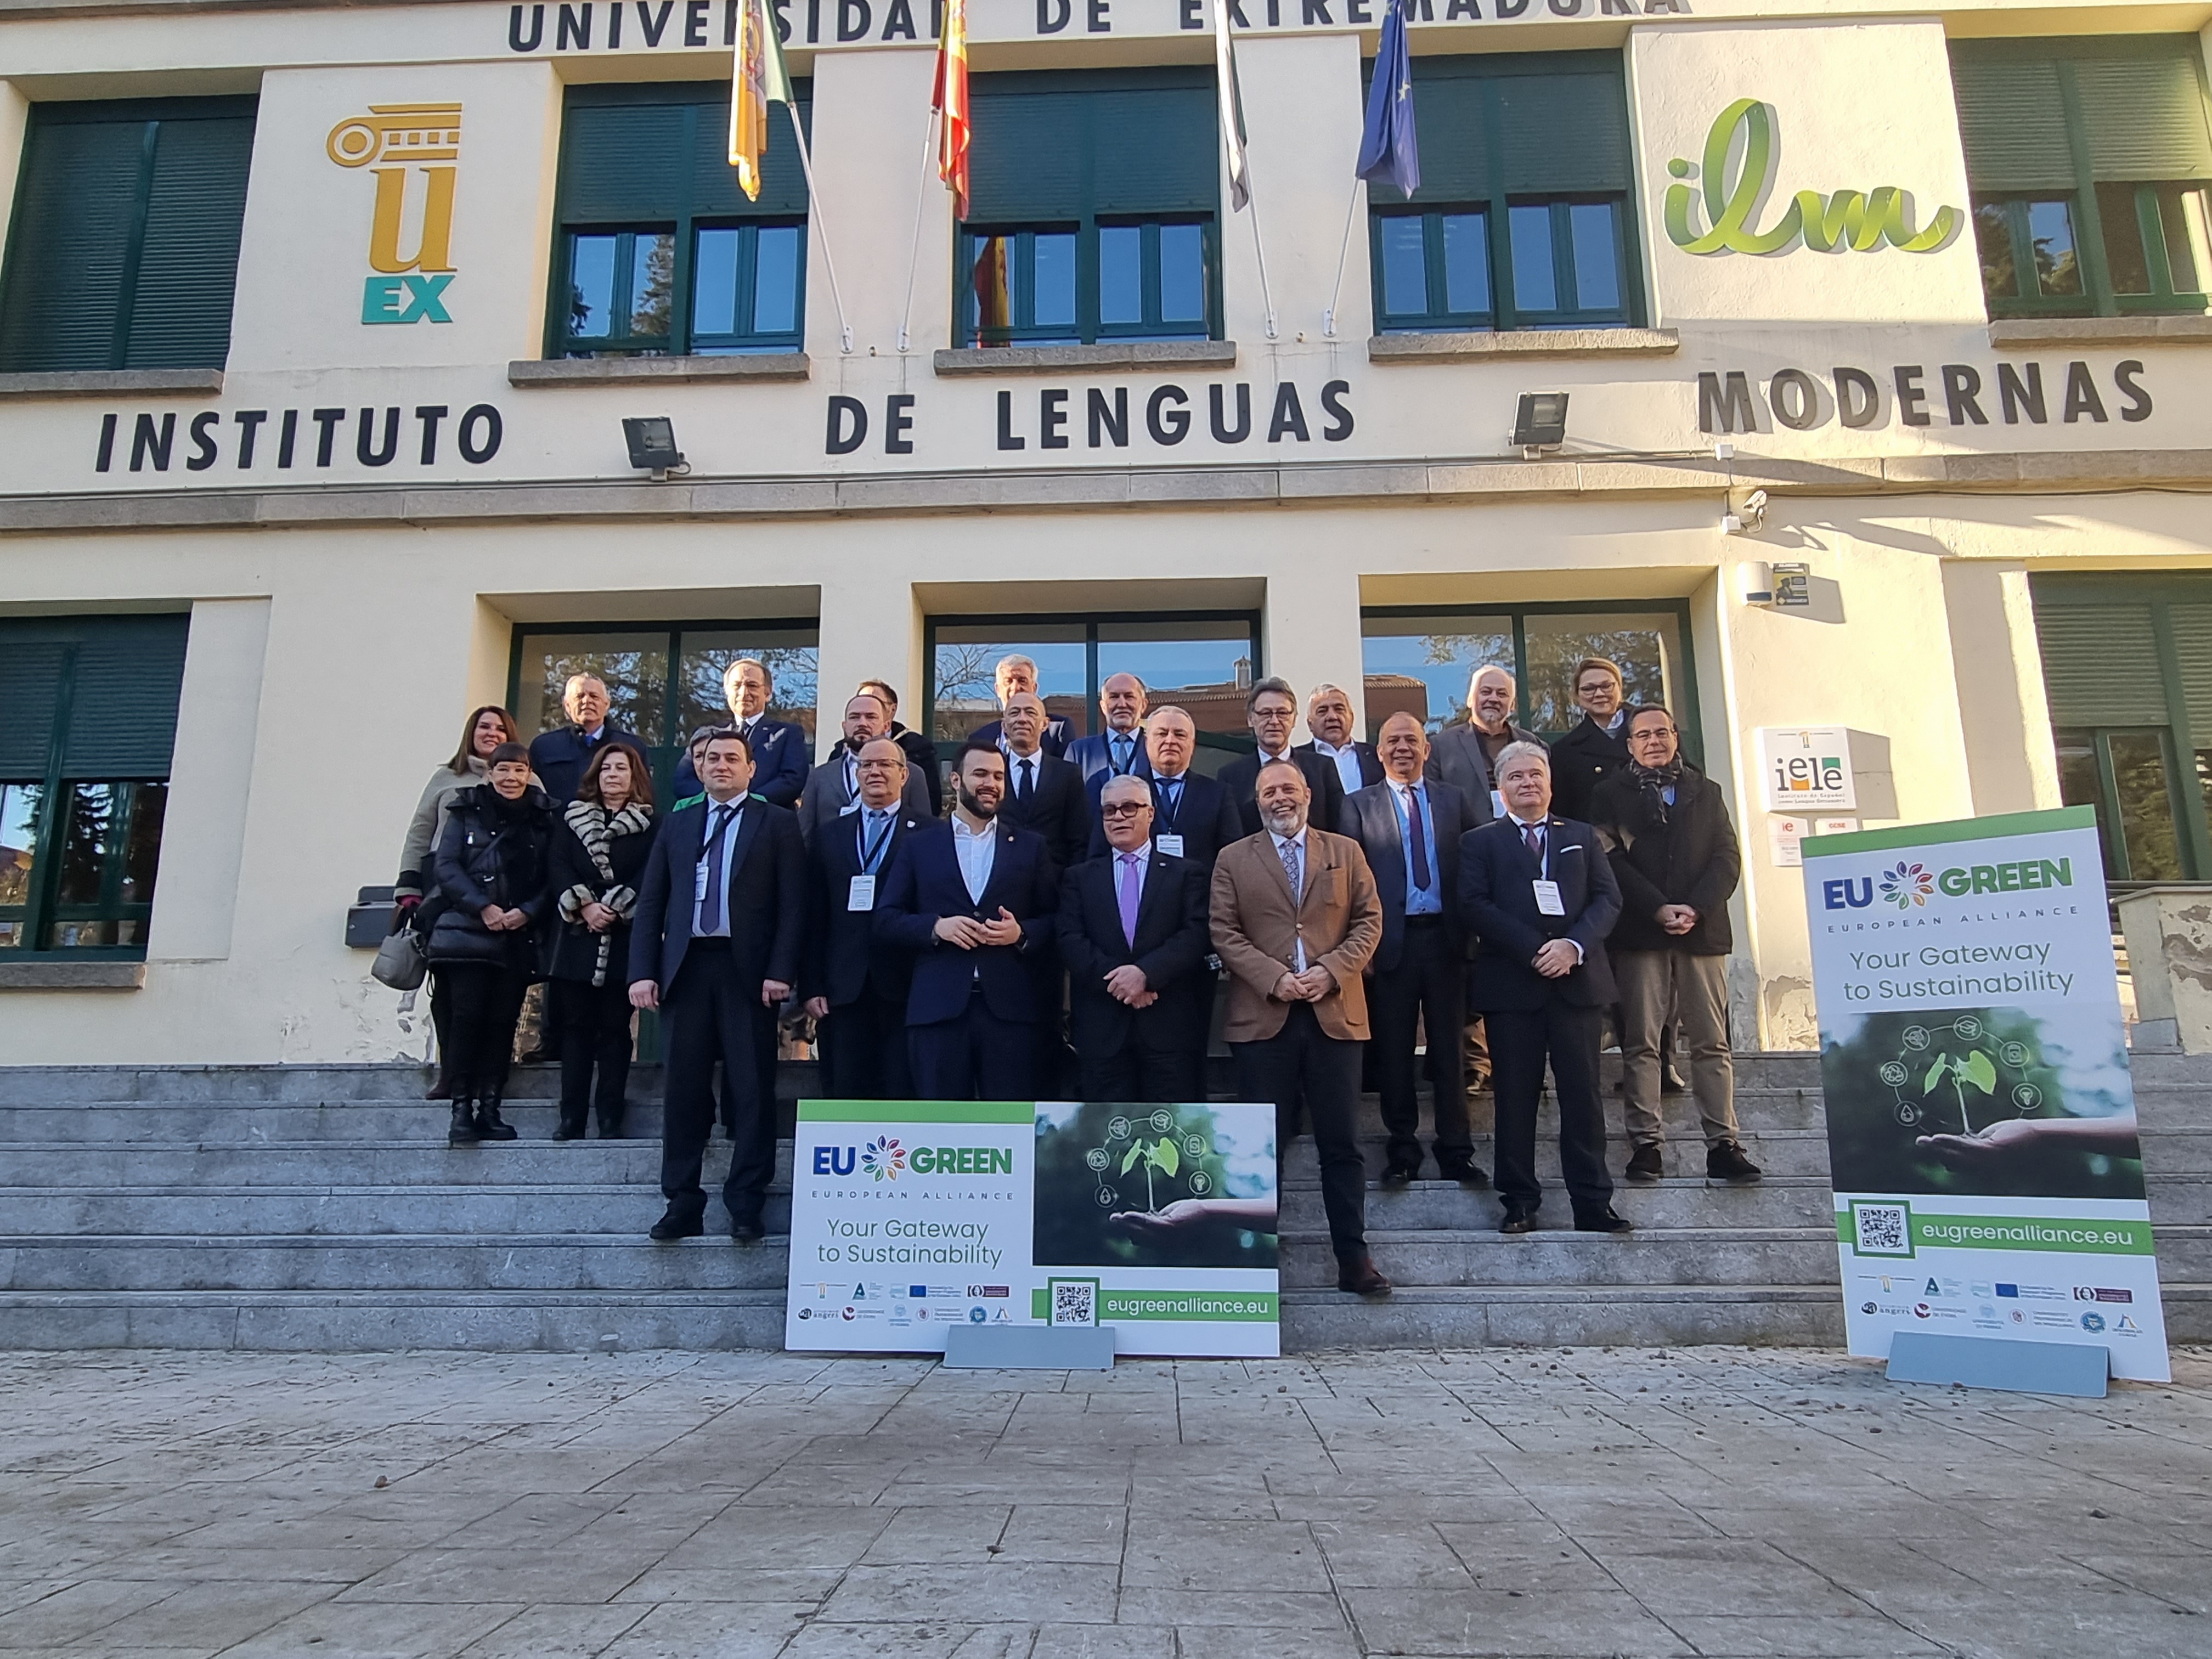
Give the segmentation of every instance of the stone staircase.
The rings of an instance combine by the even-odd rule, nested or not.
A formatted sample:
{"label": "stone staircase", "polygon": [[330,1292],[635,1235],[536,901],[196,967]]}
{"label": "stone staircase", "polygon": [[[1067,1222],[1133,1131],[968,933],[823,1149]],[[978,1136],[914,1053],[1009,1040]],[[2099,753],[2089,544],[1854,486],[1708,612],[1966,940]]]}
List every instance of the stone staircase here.
{"label": "stone staircase", "polygon": [[[673,1247],[650,1245],[643,1232],[658,1212],[658,1106],[633,1108],[629,1140],[551,1143],[550,1072],[523,1067],[508,1114],[523,1139],[456,1151],[443,1145],[444,1107],[421,1101],[418,1067],[368,1066],[0,1069],[0,1347],[177,1347],[313,1351],[722,1348],[781,1344],[786,1253],[782,1237],[742,1248],[717,1234]],[[1668,1180],[1618,1197],[1638,1231],[1623,1239],[1569,1232],[1564,1194],[1549,1194],[1545,1219],[1563,1230],[1510,1238],[1496,1234],[1496,1199],[1435,1180],[1370,1194],[1370,1244],[1398,1293],[1371,1305],[1336,1293],[1310,1141],[1294,1143],[1286,1164],[1283,1215],[1284,1337],[1287,1346],[1839,1342],[1843,1332],[1816,1064],[1810,1054],[1739,1055],[1739,1109],[1750,1154],[1768,1170],[1759,1188],[1708,1186],[1689,1103],[1669,1101]],[[2212,1066],[2145,1054],[2135,1062],[2170,1329],[2175,1341],[2212,1339]],[[777,1230],[787,1220],[787,1141],[768,1220]],[[781,1080],[786,1103],[813,1090],[812,1067],[797,1064]],[[1370,1170],[1381,1168],[1381,1131],[1371,1099],[1364,1107]],[[658,1074],[640,1067],[632,1097],[657,1100]],[[727,1154],[719,1140],[710,1152],[710,1189]],[[1478,1158],[1491,1164],[1486,1121],[1478,1121]],[[1547,1183],[1556,1181],[1556,1146],[1541,1155]]]}

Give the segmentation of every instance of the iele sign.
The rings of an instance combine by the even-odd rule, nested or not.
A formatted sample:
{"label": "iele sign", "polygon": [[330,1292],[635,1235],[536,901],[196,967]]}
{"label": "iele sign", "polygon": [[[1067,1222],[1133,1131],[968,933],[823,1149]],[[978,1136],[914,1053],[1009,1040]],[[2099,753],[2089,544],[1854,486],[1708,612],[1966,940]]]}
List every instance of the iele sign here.
{"label": "iele sign", "polygon": [[1845,727],[1760,728],[1759,736],[1767,811],[1795,814],[1821,809],[1852,809],[1857,805],[1850,754],[1850,734]]}

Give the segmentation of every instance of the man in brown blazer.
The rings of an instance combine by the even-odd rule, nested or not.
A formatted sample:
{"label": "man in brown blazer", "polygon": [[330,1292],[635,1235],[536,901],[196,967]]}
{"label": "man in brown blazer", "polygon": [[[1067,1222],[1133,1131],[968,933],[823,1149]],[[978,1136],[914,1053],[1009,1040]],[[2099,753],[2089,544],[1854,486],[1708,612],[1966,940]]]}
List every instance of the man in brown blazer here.
{"label": "man in brown blazer", "polygon": [[1362,1047],[1370,1036],[1362,974],[1380,943],[1383,917],[1372,875],[1357,842],[1308,826],[1312,793],[1302,769],[1288,761],[1263,765],[1255,781],[1262,830],[1222,850],[1212,877],[1211,920],[1214,948],[1231,973],[1224,1036],[1233,1052],[1240,1098],[1277,1106],[1279,1155],[1286,1149],[1302,1103],[1310,1120],[1319,1158],[1324,1204],[1340,1271],[1340,1289],[1369,1297],[1388,1296],[1392,1287],[1368,1255],[1364,1231],[1365,1171],[1357,1135]]}

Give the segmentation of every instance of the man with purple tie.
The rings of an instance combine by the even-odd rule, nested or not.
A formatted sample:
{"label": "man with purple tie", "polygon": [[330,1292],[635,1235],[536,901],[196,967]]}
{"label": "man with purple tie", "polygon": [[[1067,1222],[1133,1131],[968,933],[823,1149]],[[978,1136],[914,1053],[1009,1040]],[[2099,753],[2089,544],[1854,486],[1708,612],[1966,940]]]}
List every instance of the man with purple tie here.
{"label": "man with purple tie", "polygon": [[1057,928],[1061,957],[1071,979],[1070,1018],[1084,1101],[1177,1103],[1205,1099],[1203,1069],[1211,995],[1201,995],[1208,928],[1206,873],[1197,863],[1160,852],[1152,837],[1155,807],[1147,780],[1127,775],[1108,777],[1099,799],[1108,854],[1075,867],[1063,884]]}

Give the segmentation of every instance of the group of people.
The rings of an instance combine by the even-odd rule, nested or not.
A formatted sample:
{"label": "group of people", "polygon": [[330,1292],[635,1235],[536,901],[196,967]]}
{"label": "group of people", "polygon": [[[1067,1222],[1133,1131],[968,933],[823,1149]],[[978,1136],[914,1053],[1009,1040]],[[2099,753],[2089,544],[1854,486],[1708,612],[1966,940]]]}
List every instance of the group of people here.
{"label": "group of people", "polygon": [[1210,775],[1198,769],[1195,722],[1124,672],[1101,686],[1102,732],[1075,738],[1039,697],[1036,664],[1016,654],[997,665],[999,718],[969,738],[943,786],[928,739],[898,725],[893,689],[870,680],[846,702],[835,750],[811,768],[799,727],[768,718],[769,670],[743,659],[725,677],[732,720],[692,735],[670,811],[656,817],[641,747],[606,721],[606,688],[586,674],[568,683],[568,725],[521,746],[503,709],[481,708],[418,806],[398,900],[428,943],[456,1144],[513,1136],[499,1110],[517,1012],[531,978],[543,975],[562,1069],[558,1138],[621,1131],[632,1010],[659,1008],[666,1036],[661,1241],[704,1232],[703,1152],[718,1114],[734,1143],[723,1196],[733,1238],[759,1238],[775,1146],[774,1064],[780,1012],[813,1020],[829,1098],[1037,1099],[1164,1102],[1201,1099],[1218,988],[1239,1097],[1276,1106],[1281,1145],[1305,1121],[1314,1135],[1340,1289],[1374,1297],[1391,1290],[1367,1251],[1358,1097],[1375,1089],[1388,1138],[1382,1182],[1400,1186],[1422,1173],[1418,1090],[1425,1046],[1433,1158],[1443,1179],[1490,1185],[1474,1158],[1467,1095],[1492,1088],[1502,1231],[1537,1228],[1536,1113],[1547,1067],[1558,1097],[1562,1173],[1577,1230],[1620,1234],[1597,1074],[1602,1024],[1610,1018],[1624,1055],[1630,1182],[1662,1177],[1662,1040],[1678,1026],[1706,1140],[1709,1179],[1757,1181],[1735,1125],[1724,975],[1741,850],[1717,788],[1684,757],[1668,708],[1626,705],[1620,669],[1593,657],[1575,670],[1582,723],[1552,748],[1513,722],[1515,678],[1498,665],[1474,674],[1466,718],[1431,738],[1415,714],[1392,714],[1369,744],[1356,738],[1352,697],[1322,684],[1305,702],[1309,742],[1292,744],[1299,699],[1280,678],[1256,680],[1245,700],[1255,747]]}

